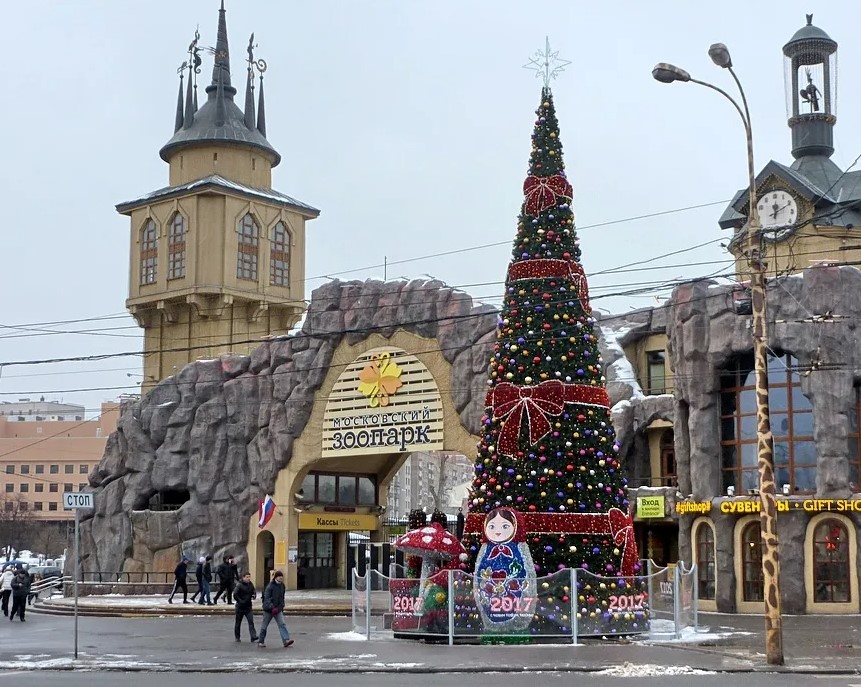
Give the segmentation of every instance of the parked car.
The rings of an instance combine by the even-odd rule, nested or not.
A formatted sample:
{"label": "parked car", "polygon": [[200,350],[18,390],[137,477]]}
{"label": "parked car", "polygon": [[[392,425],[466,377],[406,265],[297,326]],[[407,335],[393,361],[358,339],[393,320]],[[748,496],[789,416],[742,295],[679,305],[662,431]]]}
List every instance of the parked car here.
{"label": "parked car", "polygon": [[[36,581],[37,576],[41,580],[52,578],[62,578],[63,572],[61,568],[54,566],[32,566],[27,569],[27,571],[31,578],[31,581]],[[62,584],[58,583],[57,588],[61,588]]]}

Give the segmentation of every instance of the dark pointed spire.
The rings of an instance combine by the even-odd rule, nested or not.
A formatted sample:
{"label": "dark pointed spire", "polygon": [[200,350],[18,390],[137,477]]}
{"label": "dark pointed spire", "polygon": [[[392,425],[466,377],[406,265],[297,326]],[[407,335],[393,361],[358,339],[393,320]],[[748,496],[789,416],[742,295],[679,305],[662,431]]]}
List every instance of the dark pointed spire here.
{"label": "dark pointed spire", "polygon": [[218,87],[219,82],[225,89],[229,89],[229,95],[232,96],[236,90],[232,88],[230,74],[230,64],[228,40],[226,25],[226,12],[224,8],[224,4],[222,0],[219,14],[216,44],[214,50],[214,61],[212,79],[212,84],[207,88],[207,92]]}
{"label": "dark pointed spire", "polygon": [[247,129],[255,129],[255,110],[253,88],[253,72],[254,66],[253,47],[254,35],[252,32],[248,46],[248,62],[246,86],[244,121]]}
{"label": "dark pointed spire", "polygon": [[183,62],[183,65],[180,69],[179,73],[180,75],[180,79],[178,91],[177,104],[175,116],[175,123],[174,134],[182,128],[184,120],[183,84],[185,64]]}
{"label": "dark pointed spire", "polygon": [[257,120],[257,129],[265,138],[266,134],[265,107],[263,81],[263,77],[261,74],[260,79],[260,87]]}
{"label": "dark pointed spire", "polygon": [[194,122],[194,116],[197,108],[193,96],[192,87],[192,83],[194,80],[193,66],[189,66],[189,80],[187,86],[187,90],[183,123],[183,128],[186,129],[190,128]]}
{"label": "dark pointed spire", "polygon": [[216,88],[215,115],[215,123],[216,127],[224,126],[226,119],[225,88],[223,82],[223,73],[219,74],[218,81]]}

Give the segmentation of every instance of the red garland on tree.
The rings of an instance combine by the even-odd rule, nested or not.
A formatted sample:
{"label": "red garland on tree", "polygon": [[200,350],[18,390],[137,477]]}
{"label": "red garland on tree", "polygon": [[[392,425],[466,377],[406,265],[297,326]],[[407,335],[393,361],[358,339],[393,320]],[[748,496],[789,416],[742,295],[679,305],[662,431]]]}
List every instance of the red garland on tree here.
{"label": "red garland on tree", "polygon": [[600,357],[571,206],[573,192],[565,174],[552,91],[545,86],[535,122],[529,170],[523,189],[524,196],[498,327],[498,338],[489,367],[489,385],[464,540],[473,561],[477,553],[484,515],[496,507],[511,507],[526,514],[527,539],[538,576],[547,576],[569,567],[605,576],[633,576],[638,569],[638,557],[624,479],[621,470]]}

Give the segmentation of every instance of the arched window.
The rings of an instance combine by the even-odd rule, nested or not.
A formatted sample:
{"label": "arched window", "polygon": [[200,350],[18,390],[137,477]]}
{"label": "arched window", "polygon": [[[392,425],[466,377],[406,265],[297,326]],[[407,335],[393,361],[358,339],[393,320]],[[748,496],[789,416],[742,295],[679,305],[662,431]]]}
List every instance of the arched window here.
{"label": "arched window", "polygon": [[279,221],[273,228],[270,249],[270,285],[289,287],[289,261],[290,235],[284,223]]}
{"label": "arched window", "polygon": [[715,600],[715,550],[714,531],[710,525],[704,522],[696,530],[696,554],[698,597],[705,600]]}
{"label": "arched window", "polygon": [[158,236],[157,228],[155,223],[152,219],[148,219],[141,230],[140,243],[140,283],[143,285],[155,283],[157,278]]}
{"label": "arched window", "polygon": [[[768,362],[769,399],[771,426],[774,438],[774,475],[778,489],[787,483],[793,492],[813,492],[816,486],[816,451],[813,434],[813,420],[812,405],[801,391],[796,359],[789,355],[769,355]],[[723,489],[733,485],[739,494],[760,487],[757,463],[757,427],[754,365],[752,355],[736,359],[732,365],[721,372],[721,433]]]}
{"label": "arched window", "polygon": [[662,433],[660,441],[661,471],[661,486],[674,486],[676,483],[676,466],[674,448],[674,433],[672,429],[668,429]]}
{"label": "arched window", "polygon": [[258,277],[258,260],[259,228],[252,215],[249,213],[244,216],[240,222],[238,230],[237,277],[243,279],[257,281]]}
{"label": "arched window", "polygon": [[760,532],[760,521],[753,521],[744,526],[741,537],[742,577],[742,600],[753,602],[764,601],[764,589]]}
{"label": "arched window", "polygon": [[827,519],[820,522],[815,529],[813,542],[814,552],[813,576],[814,576],[814,602],[843,603],[851,602],[850,585],[849,535],[844,523],[836,519]]}
{"label": "arched window", "polygon": [[185,276],[186,260],[186,242],[185,238],[186,228],[184,217],[178,212],[174,214],[170,224],[168,250],[168,279],[177,279]]}

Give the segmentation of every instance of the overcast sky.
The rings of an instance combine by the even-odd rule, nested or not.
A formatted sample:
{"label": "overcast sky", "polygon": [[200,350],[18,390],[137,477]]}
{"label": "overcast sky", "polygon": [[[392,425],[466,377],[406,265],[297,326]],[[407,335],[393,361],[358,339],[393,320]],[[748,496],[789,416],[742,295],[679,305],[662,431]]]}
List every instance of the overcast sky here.
{"label": "overcast sky", "polygon": [[[547,37],[571,64],[553,85],[575,211],[595,306],[616,312],[655,304],[655,294],[606,297],[641,284],[727,271],[731,263],[719,243],[729,237],[716,226],[724,204],[637,220],[633,217],[726,200],[746,182],[744,136],[738,116],[717,94],[691,84],[661,85],[649,75],[656,61],[673,61],[698,77],[732,89],[730,76],[711,64],[706,51],[712,42],[726,42],[751,104],[758,170],[771,159],[792,163],[784,94],[782,45],[805,23],[805,11],[840,44],[835,162],[844,170],[861,152],[861,46],[851,34],[861,23],[861,2],[846,0],[726,0],[721,3],[553,0],[317,0],[310,2],[226,0],[233,80],[244,98],[244,49],[252,30],[266,62],[267,137],[284,158],[274,173],[274,188],[322,209],[320,218],[307,224],[306,298],[326,274],[346,278],[382,278],[385,255],[389,278],[435,276],[489,303],[498,301],[514,235],[540,82],[521,67]],[[0,114],[2,197],[5,213],[0,269],[2,327],[110,316],[117,318],[47,328],[98,332],[37,336],[38,332],[4,329],[0,333],[0,363],[141,350],[141,336],[126,312],[129,223],[113,206],[168,184],[168,169],[157,151],[172,136],[178,68],[197,24],[203,45],[214,45],[218,0],[34,0],[3,5],[0,75],[5,95]],[[100,402],[134,390],[142,363],[135,356],[91,362],[2,367],[0,401],[41,395],[98,408]],[[707,242],[702,248],[611,274],[596,274]],[[488,244],[499,245],[440,257],[410,259]],[[201,76],[208,82],[212,59],[207,56]]]}

